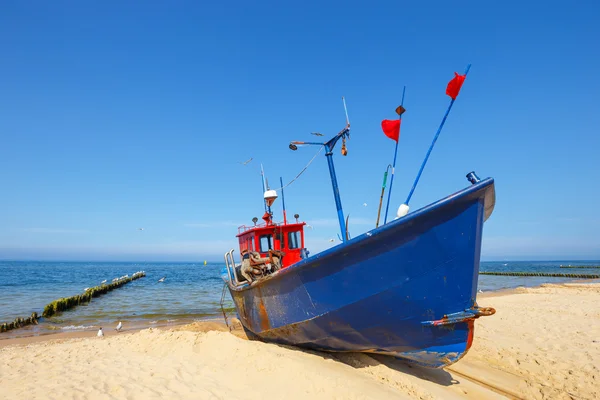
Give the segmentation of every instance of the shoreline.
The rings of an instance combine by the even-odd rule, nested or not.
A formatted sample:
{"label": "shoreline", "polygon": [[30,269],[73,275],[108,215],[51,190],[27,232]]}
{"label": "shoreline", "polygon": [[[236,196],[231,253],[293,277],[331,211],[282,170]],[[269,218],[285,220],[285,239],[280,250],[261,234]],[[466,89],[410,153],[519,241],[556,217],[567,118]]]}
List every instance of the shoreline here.
{"label": "shoreline", "polygon": [[[15,344],[21,344],[26,345],[30,343],[35,343],[54,340],[63,340],[85,338],[92,338],[97,336],[98,328],[94,327],[89,329],[63,330],[49,331],[30,335],[8,336],[13,332],[6,332],[7,337],[0,337],[0,348]],[[133,327],[124,329],[119,333],[113,328],[107,329],[103,328],[103,332],[106,337],[138,332],[147,329],[164,329],[177,328],[182,326],[191,325],[197,322],[206,322],[208,323],[218,321],[222,322],[224,327],[225,325],[222,319],[214,318],[205,318],[207,319],[182,320],[170,323],[161,323],[146,325],[137,325]]]}
{"label": "shoreline", "polygon": [[[57,328],[54,330],[27,332],[36,329],[36,325],[31,325],[0,334],[0,348],[8,345],[14,342],[27,342],[31,338],[37,338],[29,342],[40,342],[48,340],[57,340],[73,338],[96,337],[99,325],[90,325],[90,328],[80,329],[69,329]],[[600,279],[574,279],[558,283],[547,282],[533,286],[522,286],[492,290],[477,293],[477,299],[485,299],[522,293],[523,290],[534,288],[539,288],[545,285],[580,284],[589,284],[600,283]],[[220,313],[213,316],[207,316],[204,318],[194,318],[177,320],[172,322],[165,321],[154,324],[149,323],[145,324],[141,323],[134,323],[132,327],[124,329],[121,333],[130,332],[136,332],[146,329],[160,329],[183,326],[197,322],[210,322],[219,321],[225,325],[225,323]],[[108,329],[103,329],[105,336],[117,334],[112,327]],[[234,313],[232,318],[236,317]]]}
{"label": "shoreline", "polygon": [[76,332],[0,341],[0,384],[6,397],[46,398],[49,392],[63,399],[90,398],[144,399],[173,398],[187,399],[208,398],[257,399],[274,398],[326,400],[331,398],[374,399],[498,399],[515,398],[540,399],[599,398],[596,376],[600,376],[600,311],[596,307],[600,300],[600,282],[579,283],[545,284],[535,288],[519,288],[477,295],[481,306],[496,308],[496,315],[476,319],[473,346],[461,361],[442,369],[426,369],[385,356],[362,353],[334,353],[314,351],[248,339],[236,318],[232,318],[232,331],[219,320],[195,322],[191,324],[105,333],[105,338],[95,338],[95,332]]}

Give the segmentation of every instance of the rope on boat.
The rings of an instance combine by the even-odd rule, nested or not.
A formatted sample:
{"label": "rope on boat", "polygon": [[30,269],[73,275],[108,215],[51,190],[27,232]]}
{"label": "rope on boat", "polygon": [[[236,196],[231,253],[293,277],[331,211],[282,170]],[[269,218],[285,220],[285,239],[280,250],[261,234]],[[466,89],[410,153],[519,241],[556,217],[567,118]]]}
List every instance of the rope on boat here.
{"label": "rope on boat", "polygon": [[491,272],[487,271],[485,272],[479,272],[480,275],[510,276],[538,277],[558,277],[571,278],[594,279],[600,279],[600,274],[583,274],[561,273],[541,273],[519,272]]}
{"label": "rope on boat", "polygon": [[323,149],[326,146],[321,146],[319,150],[317,151],[313,157],[308,163],[297,175],[297,176],[288,183],[280,188],[274,189],[276,191],[280,191],[289,186],[290,185],[301,176],[314,160],[317,156]]}

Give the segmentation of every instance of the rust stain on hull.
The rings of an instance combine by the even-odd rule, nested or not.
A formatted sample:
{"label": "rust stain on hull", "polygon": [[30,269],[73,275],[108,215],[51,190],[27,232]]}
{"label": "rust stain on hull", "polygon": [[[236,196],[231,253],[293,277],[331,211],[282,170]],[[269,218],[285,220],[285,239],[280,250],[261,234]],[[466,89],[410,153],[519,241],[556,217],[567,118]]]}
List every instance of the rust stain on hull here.
{"label": "rust stain on hull", "polygon": [[258,294],[258,312],[260,321],[259,321],[261,329],[265,331],[270,329],[270,323],[267,311],[264,304],[263,298],[262,291],[260,287],[257,288]]}

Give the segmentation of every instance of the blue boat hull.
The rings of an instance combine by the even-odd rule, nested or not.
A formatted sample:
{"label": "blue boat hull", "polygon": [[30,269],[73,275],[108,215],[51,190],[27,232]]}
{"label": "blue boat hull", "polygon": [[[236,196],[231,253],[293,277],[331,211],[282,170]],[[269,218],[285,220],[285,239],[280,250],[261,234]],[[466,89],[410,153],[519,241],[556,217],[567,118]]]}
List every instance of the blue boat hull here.
{"label": "blue boat hull", "polygon": [[240,319],[245,328],[264,340],[326,351],[367,352],[391,355],[428,367],[439,368],[456,362],[466,353],[472,343],[475,319],[487,312],[476,305],[476,296],[483,223],[492,212],[495,200],[493,179],[487,179],[406,216],[304,260],[250,285],[228,285]]}

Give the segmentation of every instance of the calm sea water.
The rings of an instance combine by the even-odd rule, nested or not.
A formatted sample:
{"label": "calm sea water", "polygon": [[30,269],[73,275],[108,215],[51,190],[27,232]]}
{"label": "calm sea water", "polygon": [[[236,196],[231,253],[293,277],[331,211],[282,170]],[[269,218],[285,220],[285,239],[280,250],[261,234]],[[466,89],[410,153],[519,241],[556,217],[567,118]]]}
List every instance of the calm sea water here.
{"label": "calm sea water", "polygon": [[[26,262],[0,261],[0,322],[9,322],[18,317],[27,317],[34,311],[40,314],[45,305],[56,299],[82,293],[85,288],[98,285],[105,279],[109,281],[116,277],[142,270],[146,271],[146,277],[139,279],[95,299],[90,303],[45,320],[39,325],[16,330],[9,333],[0,334],[0,338],[74,330],[96,330],[100,325],[105,329],[112,329],[121,320],[126,328],[161,326],[208,318],[222,318],[220,303],[223,285],[220,275],[223,262],[199,263],[133,263],[111,262]],[[600,265],[600,261],[557,261],[553,262],[482,262],[480,270],[486,271],[554,272],[565,273],[600,273],[598,269],[561,269],[559,265]],[[479,289],[486,291],[523,286],[536,286],[546,282],[565,282],[571,279],[560,278],[479,276]],[[225,307],[233,307],[229,294],[225,294]],[[167,277],[164,282],[157,282],[163,276]]]}
{"label": "calm sea water", "polygon": [[[114,278],[142,270],[146,272],[146,276],[92,300],[88,305],[83,305],[46,320],[39,325],[13,331],[13,337],[16,332],[32,334],[71,330],[97,329],[98,325],[111,330],[121,319],[125,327],[156,326],[173,324],[222,315],[220,305],[223,283],[219,275],[223,263],[138,263],[106,262],[0,262],[0,322],[8,322],[17,317],[26,317],[35,311],[40,315],[45,305],[56,299],[83,293],[85,288],[99,285],[105,278],[109,282]],[[224,306],[233,307],[228,292]],[[166,276],[164,282],[157,281]]]}

